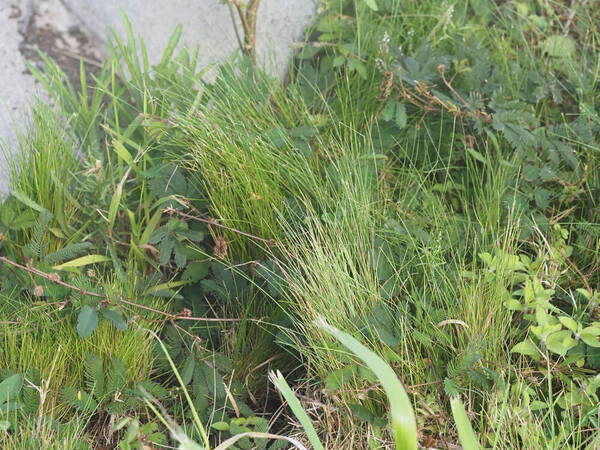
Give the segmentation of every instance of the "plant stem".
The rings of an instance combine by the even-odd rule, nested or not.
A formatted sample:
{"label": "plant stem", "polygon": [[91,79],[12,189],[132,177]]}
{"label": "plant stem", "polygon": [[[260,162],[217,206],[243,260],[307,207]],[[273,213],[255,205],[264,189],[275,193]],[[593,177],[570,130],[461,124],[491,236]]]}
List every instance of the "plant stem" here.
{"label": "plant stem", "polygon": [[[6,257],[0,255],[0,261],[48,280],[54,283],[76,291],[80,294],[104,299],[106,301],[110,302],[106,295],[83,289],[65,282],[61,280],[53,274],[49,274],[33,267],[26,266],[13,261]],[[244,319],[234,318],[210,318],[189,316],[183,313],[177,314],[173,314],[153,308],[149,306],[143,305],[127,299],[123,295],[118,295],[119,301],[127,305],[165,316],[171,320],[187,320],[196,321],[219,322],[238,322]]]}

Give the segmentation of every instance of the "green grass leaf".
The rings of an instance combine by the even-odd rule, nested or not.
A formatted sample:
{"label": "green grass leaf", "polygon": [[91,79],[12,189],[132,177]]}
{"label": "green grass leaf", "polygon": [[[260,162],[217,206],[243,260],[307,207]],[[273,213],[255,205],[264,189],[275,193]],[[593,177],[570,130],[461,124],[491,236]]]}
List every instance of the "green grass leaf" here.
{"label": "green grass leaf", "polygon": [[114,140],[113,143],[113,147],[118,156],[129,166],[137,170],[138,170],[133,158],[129,152],[120,141]]}
{"label": "green grass leaf", "polygon": [[45,212],[48,213],[50,212],[47,209],[41,206],[30,198],[24,193],[20,189],[12,188],[11,195],[25,205],[41,213]]}
{"label": "green grass leaf", "polygon": [[120,204],[123,193],[123,188],[131,170],[131,167],[127,169],[124,175],[120,181],[117,185],[114,193],[111,199],[108,216],[108,229],[109,235],[112,231]]}
{"label": "green grass leaf", "polygon": [[284,397],[295,416],[301,423],[305,431],[310,442],[315,450],[325,450],[310,419],[297,398],[286,381],[280,371],[270,373],[270,378],[272,382]]}
{"label": "green grass leaf", "polygon": [[330,334],[351,351],[371,369],[378,378],[387,395],[390,409],[393,436],[398,450],[416,450],[418,442],[416,420],[410,400],[405,390],[392,368],[380,357],[350,335],[328,324],[325,320],[321,319],[316,325]]}
{"label": "green grass leaf", "polygon": [[480,450],[481,446],[478,441],[472,428],[471,424],[464,407],[458,395],[451,398],[451,407],[453,415],[458,431],[460,442],[464,450]]}
{"label": "green grass leaf", "polygon": [[62,270],[68,268],[75,268],[97,263],[106,262],[111,261],[110,257],[103,255],[93,254],[82,257],[77,258],[59,265],[53,266],[53,270]]}

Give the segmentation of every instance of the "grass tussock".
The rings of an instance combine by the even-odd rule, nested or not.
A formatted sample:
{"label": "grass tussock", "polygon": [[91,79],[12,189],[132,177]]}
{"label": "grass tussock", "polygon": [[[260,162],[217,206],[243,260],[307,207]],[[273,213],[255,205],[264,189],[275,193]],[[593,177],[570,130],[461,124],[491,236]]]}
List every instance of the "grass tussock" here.
{"label": "grass tussock", "polygon": [[193,50],[176,51],[181,31],[176,29],[159,65],[149,67],[144,48],[125,19],[125,36],[113,35],[106,65],[92,77],[82,65],[81,85],[75,88],[52,60],[32,70],[54,98],[55,110],[41,104],[34,107],[30,132],[21,139],[21,155],[11,173],[12,193],[0,209],[0,339],[0,430],[2,447],[23,448],[35,441],[49,448],[141,448],[179,445],[183,448],[305,448],[356,449],[390,448],[593,449],[599,444],[599,297],[598,120],[598,13],[588,2],[421,2],[325,0],[304,43],[299,45],[285,83],[270,77],[243,55],[220,67],[209,84]]}

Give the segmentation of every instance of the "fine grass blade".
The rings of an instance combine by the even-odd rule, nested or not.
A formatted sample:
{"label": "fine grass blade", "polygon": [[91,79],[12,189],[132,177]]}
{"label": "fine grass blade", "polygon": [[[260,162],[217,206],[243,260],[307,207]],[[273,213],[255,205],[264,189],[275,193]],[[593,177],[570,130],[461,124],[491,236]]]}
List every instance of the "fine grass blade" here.
{"label": "fine grass blade", "polygon": [[464,450],[481,450],[481,447],[476,437],[463,404],[458,396],[453,396],[451,399],[451,407],[453,415],[457,428],[460,442]]}
{"label": "fine grass blade", "polygon": [[378,378],[387,395],[389,403],[393,434],[397,450],[416,450],[418,442],[416,419],[410,400],[403,386],[390,366],[380,357],[350,335],[330,325],[322,319],[317,322],[317,326],[330,334],[351,351],[369,367]]}
{"label": "fine grass blade", "polygon": [[121,199],[123,194],[123,188],[131,170],[130,166],[126,171],[123,177],[119,183],[116,188],[110,203],[108,217],[108,230],[107,232],[109,236],[113,234],[112,233],[116,218],[119,207],[121,203]]}
{"label": "fine grass blade", "polygon": [[[177,368],[168,350],[158,335],[153,330],[144,329],[156,339],[164,354],[167,359],[175,377],[179,383],[191,412],[195,424],[203,440],[204,444],[203,448],[210,449],[210,443],[208,435],[204,426],[199,416],[198,411],[195,406],[178,369]],[[191,444],[184,433],[180,437],[182,444],[188,445],[188,449],[192,450]]]}

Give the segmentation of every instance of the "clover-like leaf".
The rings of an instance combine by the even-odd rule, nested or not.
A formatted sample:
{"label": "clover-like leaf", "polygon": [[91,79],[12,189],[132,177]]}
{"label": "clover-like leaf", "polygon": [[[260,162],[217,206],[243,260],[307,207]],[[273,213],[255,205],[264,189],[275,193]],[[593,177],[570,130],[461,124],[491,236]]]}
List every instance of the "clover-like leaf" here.
{"label": "clover-like leaf", "polygon": [[221,421],[220,422],[216,422],[212,423],[211,427],[216,430],[219,431],[226,431],[229,429],[229,425],[227,422]]}
{"label": "clover-like leaf", "polygon": [[101,312],[102,316],[114,326],[119,330],[124,331],[128,329],[127,321],[121,312],[109,309],[102,309]]}
{"label": "clover-like leaf", "polygon": [[24,378],[21,374],[14,374],[3,380],[0,384],[0,406],[7,402],[15,399],[19,394],[23,386]]}
{"label": "clover-like leaf", "polygon": [[97,310],[93,308],[88,305],[86,305],[81,308],[78,318],[77,323],[77,331],[80,337],[85,338],[90,336],[94,331],[98,325],[99,319]]}

